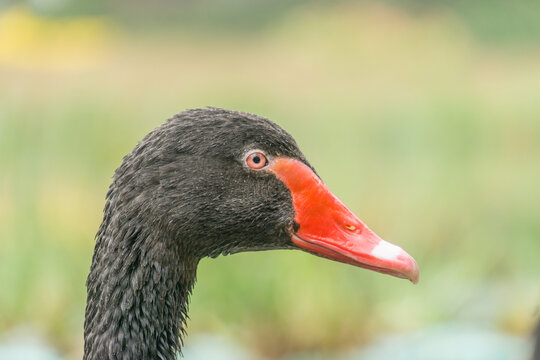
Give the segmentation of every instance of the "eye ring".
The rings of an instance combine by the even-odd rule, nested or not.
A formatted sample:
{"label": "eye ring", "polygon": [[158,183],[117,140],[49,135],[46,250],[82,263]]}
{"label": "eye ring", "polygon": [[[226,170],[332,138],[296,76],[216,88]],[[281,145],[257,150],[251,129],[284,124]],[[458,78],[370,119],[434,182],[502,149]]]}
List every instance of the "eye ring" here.
{"label": "eye ring", "polygon": [[250,153],[246,156],[245,161],[246,165],[252,169],[257,170],[264,168],[268,163],[268,159],[264,153],[258,150],[255,150]]}

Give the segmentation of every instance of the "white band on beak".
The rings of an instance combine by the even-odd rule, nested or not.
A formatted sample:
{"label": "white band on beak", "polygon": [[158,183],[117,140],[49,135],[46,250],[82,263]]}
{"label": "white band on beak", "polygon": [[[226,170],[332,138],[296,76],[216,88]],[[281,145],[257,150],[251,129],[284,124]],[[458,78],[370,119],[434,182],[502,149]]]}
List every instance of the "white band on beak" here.
{"label": "white band on beak", "polygon": [[398,256],[400,254],[404,252],[401,248],[388,242],[381,240],[377,246],[370,252],[374,257],[386,260],[395,260]]}

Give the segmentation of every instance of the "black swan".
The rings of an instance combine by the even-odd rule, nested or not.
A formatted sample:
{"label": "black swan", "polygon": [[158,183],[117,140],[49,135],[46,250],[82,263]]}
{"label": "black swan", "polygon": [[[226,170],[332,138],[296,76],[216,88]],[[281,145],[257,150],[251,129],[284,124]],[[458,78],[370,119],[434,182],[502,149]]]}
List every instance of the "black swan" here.
{"label": "black swan", "polygon": [[188,299],[195,281],[197,265],[200,259],[244,251],[278,249],[301,249],[316,255],[418,282],[418,268],[413,258],[400,248],[381,239],[358,219],[322,182],[288,133],[270,120],[255,115],[215,108],[187,110],[176,115],[147,135],[123,160],[108,191],[103,220],[96,236],[97,241],[87,282],[87,301],[84,329],[84,359],[173,359],[181,347],[188,307]]}

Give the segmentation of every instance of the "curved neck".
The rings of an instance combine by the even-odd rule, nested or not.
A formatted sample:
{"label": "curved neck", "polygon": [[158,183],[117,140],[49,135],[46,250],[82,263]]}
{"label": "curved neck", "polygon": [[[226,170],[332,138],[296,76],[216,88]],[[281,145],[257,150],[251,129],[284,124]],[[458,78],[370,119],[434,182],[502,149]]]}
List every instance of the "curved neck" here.
{"label": "curved neck", "polygon": [[116,231],[104,221],[99,230],[90,272],[87,281],[87,302],[84,331],[85,342],[84,349],[84,360],[101,359],[174,359],[182,344],[181,337],[184,333],[189,299],[196,275],[197,260],[179,257],[176,249],[170,249],[172,242],[143,230],[138,226],[129,227]]}

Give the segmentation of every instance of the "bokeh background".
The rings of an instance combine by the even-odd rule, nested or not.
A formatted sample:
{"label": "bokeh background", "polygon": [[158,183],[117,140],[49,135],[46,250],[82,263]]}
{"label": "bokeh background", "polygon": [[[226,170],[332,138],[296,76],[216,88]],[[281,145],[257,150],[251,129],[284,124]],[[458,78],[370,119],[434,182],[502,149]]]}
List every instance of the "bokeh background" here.
{"label": "bokeh background", "polygon": [[[111,1],[33,0],[0,2],[0,358],[14,358],[14,344],[43,344],[52,358],[75,359],[82,357],[85,281],[111,175],[124,156],[146,133],[185,108],[216,106],[260,114],[274,120],[292,134],[328,186],[379,235],[405,248],[419,263],[422,278],[418,285],[293,251],[249,253],[201,261],[191,306],[186,359],[204,358],[259,359],[397,359],[396,354],[416,353],[409,358],[443,358],[454,351],[461,351],[463,360],[503,345],[491,359],[526,358],[530,348],[529,334],[540,314],[540,2],[520,0],[436,1],[290,1],[238,0],[170,1],[115,0]],[[398,348],[392,357],[383,353]]]}

